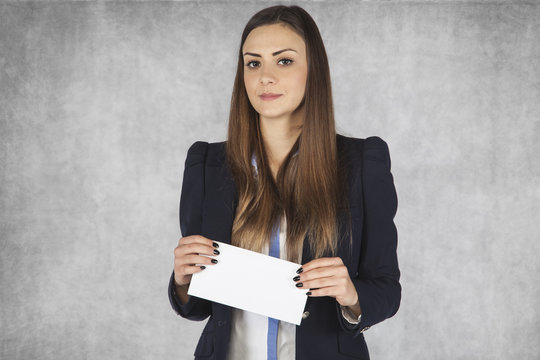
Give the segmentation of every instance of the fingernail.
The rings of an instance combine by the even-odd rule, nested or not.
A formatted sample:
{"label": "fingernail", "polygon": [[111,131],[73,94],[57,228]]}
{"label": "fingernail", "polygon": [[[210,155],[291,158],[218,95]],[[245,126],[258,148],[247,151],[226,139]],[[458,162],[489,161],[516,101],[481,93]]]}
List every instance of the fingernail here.
{"label": "fingernail", "polygon": [[308,296],[312,295],[312,293],[313,292],[309,291],[305,294]]}
{"label": "fingernail", "polygon": [[213,242],[213,246],[217,248],[219,247],[219,244],[215,242]]}
{"label": "fingernail", "polygon": [[302,287],[303,285],[303,283],[298,283],[297,282],[296,287]]}
{"label": "fingernail", "polygon": [[204,266],[200,266],[201,270],[203,270],[207,267]]}
{"label": "fingernail", "polygon": [[216,259],[212,259],[211,262],[215,264],[219,263],[218,262],[218,260]]}
{"label": "fingernail", "polygon": [[300,280],[300,276],[295,276],[293,279],[293,281],[299,281]]}
{"label": "fingernail", "polygon": [[300,268],[295,272],[298,274],[302,273],[303,272],[303,268],[302,267]]}
{"label": "fingernail", "polygon": [[220,253],[218,250],[214,249],[213,253],[217,255],[221,254]]}

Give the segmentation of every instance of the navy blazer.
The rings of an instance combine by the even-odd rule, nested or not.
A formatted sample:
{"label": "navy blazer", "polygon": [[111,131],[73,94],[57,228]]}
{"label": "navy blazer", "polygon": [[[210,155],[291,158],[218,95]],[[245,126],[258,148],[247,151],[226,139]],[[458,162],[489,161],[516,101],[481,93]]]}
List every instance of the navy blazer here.
{"label": "navy blazer", "polygon": [[[347,241],[338,248],[337,256],[341,257],[357,290],[362,313],[361,322],[353,327],[342,317],[339,305],[333,297],[308,297],[303,320],[296,328],[296,360],[311,360],[370,359],[363,334],[369,327],[394,315],[399,308],[401,296],[400,275],[396,251],[397,243],[397,232],[393,221],[397,208],[397,197],[391,172],[391,164],[387,144],[377,136],[362,140],[337,134],[337,144],[339,156],[344,156],[348,165],[349,207],[351,213],[353,242],[352,250]],[[189,148],[185,164],[180,204],[180,226],[183,237],[198,234],[213,240],[230,243],[232,227],[237,203],[237,192],[225,156],[225,142],[209,143],[198,141]],[[226,360],[231,330],[231,307],[192,296],[183,306],[174,292],[174,271],[170,278],[168,291],[170,303],[178,315],[193,320],[203,320],[210,317],[202,333],[195,350],[195,359]],[[305,239],[302,264],[309,262],[312,258]],[[340,225],[341,232],[346,229]]]}

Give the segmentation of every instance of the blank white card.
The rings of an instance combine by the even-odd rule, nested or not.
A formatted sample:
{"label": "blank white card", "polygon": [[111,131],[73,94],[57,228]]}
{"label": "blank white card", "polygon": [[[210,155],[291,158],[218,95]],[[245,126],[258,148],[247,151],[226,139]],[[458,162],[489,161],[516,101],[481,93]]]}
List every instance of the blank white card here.
{"label": "blank white card", "polygon": [[300,324],[307,299],[306,293],[308,289],[297,288],[293,279],[301,265],[220,242],[218,242],[220,254],[216,258],[219,262],[214,265],[207,265],[205,270],[193,275],[189,288],[188,294],[266,316],[298,325]]}

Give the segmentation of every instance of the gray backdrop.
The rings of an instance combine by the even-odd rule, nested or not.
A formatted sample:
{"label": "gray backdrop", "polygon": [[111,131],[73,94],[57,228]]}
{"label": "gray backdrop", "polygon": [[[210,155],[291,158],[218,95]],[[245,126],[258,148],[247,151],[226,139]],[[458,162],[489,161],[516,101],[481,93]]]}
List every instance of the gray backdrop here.
{"label": "gray backdrop", "polygon": [[[12,2],[0,4],[0,42],[1,220],[0,359],[190,359],[203,325],[177,317],[167,300],[167,284],[173,264],[173,250],[180,235],[177,214],[186,149],[196,140],[224,141],[237,49],[241,32],[249,17],[269,2],[187,2],[155,3]],[[377,135],[388,141],[399,200],[397,223],[403,291],[402,307],[395,317],[368,330],[366,337],[373,359],[540,359],[539,243],[535,225],[539,223],[540,177],[539,147],[540,120],[540,4],[536,2],[448,1],[296,2],[308,10],[318,23],[329,54],[338,130],[345,135],[360,137]]]}

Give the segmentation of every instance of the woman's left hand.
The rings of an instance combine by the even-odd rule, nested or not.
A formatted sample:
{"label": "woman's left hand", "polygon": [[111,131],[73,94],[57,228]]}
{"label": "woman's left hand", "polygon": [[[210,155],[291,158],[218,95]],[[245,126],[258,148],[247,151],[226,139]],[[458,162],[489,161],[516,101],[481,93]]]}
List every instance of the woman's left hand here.
{"label": "woman's left hand", "polygon": [[324,296],[334,297],[339,304],[343,306],[354,307],[358,307],[358,295],[355,287],[352,282],[347,269],[340,257],[326,257],[313,260],[303,265],[301,273],[293,279],[296,282],[296,286],[302,289],[310,289],[311,294],[309,296],[315,297]]}

